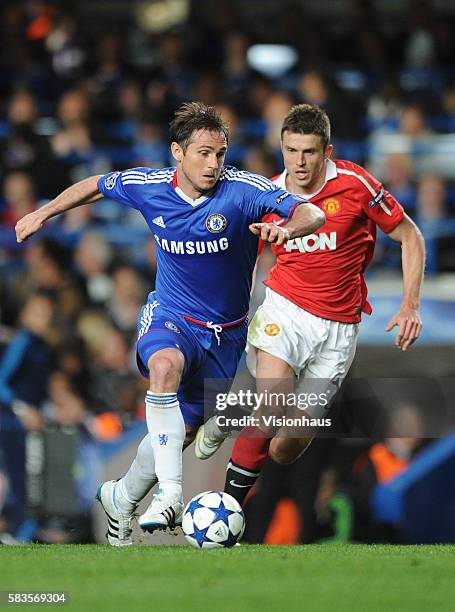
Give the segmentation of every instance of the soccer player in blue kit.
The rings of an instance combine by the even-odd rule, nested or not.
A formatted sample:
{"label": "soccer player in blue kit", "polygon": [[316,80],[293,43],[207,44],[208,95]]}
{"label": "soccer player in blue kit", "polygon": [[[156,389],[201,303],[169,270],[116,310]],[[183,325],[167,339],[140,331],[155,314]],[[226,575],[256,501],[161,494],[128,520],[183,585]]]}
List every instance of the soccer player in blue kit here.
{"label": "soccer player in blue kit", "polygon": [[[71,186],[45,206],[21,219],[16,226],[17,241],[21,242],[39,230],[47,219],[72,208],[107,197],[139,210],[147,222],[156,240],[158,268],[155,291],[149,294],[147,303],[140,312],[138,322],[137,361],[141,373],[149,378],[150,386],[145,399],[148,433],[139,445],[137,455],[126,475],[117,481],[108,481],[101,485],[97,496],[108,516],[108,542],[115,546],[131,545],[131,521],[138,503],[158,481],[159,488],[146,512],[139,517],[139,525],[146,530],[172,528],[180,522],[183,508],[182,491],[182,449],[193,440],[204,418],[204,379],[228,380],[233,378],[246,343],[247,316],[252,274],[255,263],[259,239],[280,244],[289,239],[311,234],[325,223],[324,214],[319,208],[287,192],[263,177],[223,165],[228,143],[228,129],[215,109],[197,102],[181,105],[170,125],[171,151],[177,166],[163,169],[138,168],[87,178]],[[264,215],[273,211],[289,221],[284,226],[259,222]]]}

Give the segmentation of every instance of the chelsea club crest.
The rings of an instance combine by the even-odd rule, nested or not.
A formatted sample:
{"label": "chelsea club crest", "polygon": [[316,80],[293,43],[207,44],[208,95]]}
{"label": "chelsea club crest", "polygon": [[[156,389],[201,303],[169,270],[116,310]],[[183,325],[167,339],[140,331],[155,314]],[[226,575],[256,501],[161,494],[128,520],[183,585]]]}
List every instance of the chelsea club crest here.
{"label": "chelsea club crest", "polygon": [[208,231],[212,233],[219,233],[223,231],[227,226],[227,220],[225,216],[219,213],[215,213],[208,216],[206,220],[205,225]]}

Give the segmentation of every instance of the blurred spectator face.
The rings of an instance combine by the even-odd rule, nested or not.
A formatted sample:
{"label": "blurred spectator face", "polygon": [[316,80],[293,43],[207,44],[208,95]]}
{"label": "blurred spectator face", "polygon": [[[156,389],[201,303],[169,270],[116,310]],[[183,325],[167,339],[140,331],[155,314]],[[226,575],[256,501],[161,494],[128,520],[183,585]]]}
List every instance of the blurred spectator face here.
{"label": "blurred spectator face", "polygon": [[292,99],[286,92],[276,92],[269,96],[264,108],[263,117],[268,123],[281,124],[284,118],[292,107]]}
{"label": "blurred spectator face", "polygon": [[286,92],[274,92],[269,98],[266,103],[264,108],[263,117],[267,124],[266,143],[270,148],[275,149],[280,139],[282,122],[284,118],[292,107],[292,99]]}
{"label": "blurred spectator face", "polygon": [[49,378],[48,389],[49,397],[53,402],[57,403],[61,397],[71,392],[72,387],[70,377],[65,373],[61,371],[54,371]]}
{"label": "blurred spectator face", "polygon": [[4,183],[4,198],[7,206],[6,219],[9,225],[14,225],[20,218],[36,209],[35,196],[33,183],[29,175],[23,172],[14,172],[6,176]]}
{"label": "blurred spectator face", "polygon": [[112,258],[112,250],[109,244],[103,236],[104,235],[94,232],[89,232],[82,237],[77,246],[74,257],[79,270],[87,277],[104,272],[110,263]]}
{"label": "blurred spectator face", "polygon": [[62,225],[66,231],[72,232],[73,231],[77,231],[86,228],[90,223],[92,219],[93,215],[93,210],[91,206],[80,206],[67,211],[64,216],[61,220]]}
{"label": "blurred spectator face", "polygon": [[443,99],[443,105],[445,112],[451,115],[455,115],[455,85],[452,85],[445,91]]}
{"label": "blurred spectator face", "polygon": [[217,110],[221,116],[223,120],[228,126],[231,140],[235,139],[238,126],[238,118],[232,106],[228,104],[222,103],[216,105]]}
{"label": "blurred spectator face", "polygon": [[400,153],[390,153],[387,158],[387,179],[390,186],[395,187],[401,186],[407,184],[411,179],[412,161],[409,155]]}
{"label": "blurred spectator face", "polygon": [[173,33],[169,33],[162,36],[159,45],[159,49],[162,61],[164,66],[169,65],[175,65],[180,63],[181,58],[183,51],[183,41],[180,37]]}
{"label": "blurred spectator face", "polygon": [[430,221],[436,220],[442,218],[445,212],[446,192],[445,184],[441,178],[433,175],[427,175],[422,177],[419,181],[417,189],[417,205],[418,217],[423,220]]}
{"label": "blurred spectator face", "polygon": [[32,123],[36,118],[38,114],[38,111],[35,99],[29,92],[19,92],[14,94],[10,100],[7,113],[9,121],[14,125],[22,125]]}
{"label": "blurred spectator face", "polygon": [[412,106],[406,106],[402,111],[400,117],[399,128],[401,133],[412,138],[425,135],[426,131],[425,119],[423,113],[418,107]]}
{"label": "blurred spectator face", "polygon": [[25,172],[15,172],[10,174],[5,178],[4,187],[4,195],[6,200],[11,203],[18,202],[34,202],[35,197],[33,185],[31,178]]}
{"label": "blurred spectator face", "polygon": [[64,276],[61,267],[53,258],[48,255],[39,243],[34,243],[26,250],[26,259],[34,281],[40,288],[55,289],[60,288],[64,282]]}
{"label": "blurred spectator face", "polygon": [[131,267],[126,266],[117,269],[113,275],[114,291],[115,299],[127,303],[142,303],[143,295],[143,288],[141,280],[135,269]]}
{"label": "blurred spectator face", "polygon": [[120,63],[121,54],[121,46],[122,48],[121,38],[117,35],[109,34],[104,36],[99,43],[99,53],[100,59],[103,64],[111,65],[115,65]]}
{"label": "blurred spectator face", "polygon": [[115,371],[122,372],[128,370],[129,362],[129,348],[122,333],[116,330],[112,329],[105,339],[104,349],[102,355],[102,363],[108,368]]}
{"label": "blurred spectator face", "polygon": [[275,155],[262,145],[259,144],[251,147],[244,161],[244,166],[247,171],[269,177],[271,177],[277,173],[277,161]]}
{"label": "blurred spectator face", "polygon": [[86,122],[88,114],[88,103],[85,94],[78,90],[70,90],[62,95],[59,102],[57,114],[62,124],[69,125]]}
{"label": "blurred spectator face", "polygon": [[392,421],[390,425],[387,443],[394,452],[399,455],[406,455],[412,451],[419,443],[425,433],[423,421],[419,412],[413,405],[403,404],[396,409],[392,416]]}
{"label": "blurred spectator face", "polygon": [[83,400],[78,396],[73,393],[61,393],[56,399],[54,410],[54,417],[56,422],[62,425],[76,425],[83,422],[85,415],[85,406]]}
{"label": "blurred spectator face", "polygon": [[137,137],[137,141],[143,142],[154,143],[163,141],[163,133],[162,126],[158,119],[147,118],[142,120],[139,126]]}
{"label": "blurred spectator face", "polygon": [[206,73],[201,75],[197,82],[194,94],[194,98],[201,101],[205,104],[212,106],[218,102],[221,85],[216,75],[212,73]]}
{"label": "blurred spectator face", "polygon": [[103,354],[104,350],[105,339],[112,329],[112,325],[106,316],[98,312],[90,311],[86,311],[81,314],[77,324],[77,332],[83,339],[88,349],[89,354],[99,360]]}
{"label": "blurred spectator face", "polygon": [[262,116],[263,114],[266,103],[272,93],[272,85],[264,78],[255,78],[252,82],[248,90],[249,103],[254,114]]}
{"label": "blurred spectator face", "polygon": [[301,79],[299,85],[299,90],[303,98],[306,103],[320,105],[324,104],[328,97],[328,91],[322,75],[314,71],[309,71],[304,74]]}
{"label": "blurred spectator face", "polygon": [[119,105],[123,115],[126,117],[132,117],[136,116],[141,112],[142,102],[142,96],[140,86],[134,82],[125,83],[120,89],[119,94]]}
{"label": "blurred spectator face", "polygon": [[78,376],[85,367],[86,353],[85,345],[82,339],[75,337],[70,339],[65,339],[58,351],[58,364],[62,374],[72,377]]}
{"label": "blurred spectator face", "polygon": [[326,164],[326,160],[331,154],[333,149],[332,145],[328,145],[324,150],[320,136],[313,134],[305,134],[293,133],[286,130],[283,134],[281,144],[281,148],[283,156],[284,164],[288,174],[288,187],[291,192],[311,194],[315,192],[323,183],[325,179]]}
{"label": "blurred spectator face", "polygon": [[44,337],[49,333],[54,313],[54,307],[52,301],[47,297],[40,295],[33,295],[26,303],[20,314],[20,323],[25,328],[39,336]]}
{"label": "blurred spectator face", "polygon": [[165,104],[168,93],[168,89],[165,83],[157,80],[152,80],[147,84],[146,91],[146,99],[148,104],[153,108],[161,108]]}
{"label": "blurred spectator face", "polygon": [[225,66],[226,70],[229,74],[243,72],[247,70],[247,61],[246,57],[249,43],[247,38],[244,34],[237,30],[233,30],[227,34],[225,40]]}

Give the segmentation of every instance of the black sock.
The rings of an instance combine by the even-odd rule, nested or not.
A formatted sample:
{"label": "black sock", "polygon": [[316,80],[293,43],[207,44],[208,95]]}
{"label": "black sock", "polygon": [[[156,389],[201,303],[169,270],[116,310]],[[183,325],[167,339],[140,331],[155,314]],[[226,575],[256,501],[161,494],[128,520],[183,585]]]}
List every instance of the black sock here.
{"label": "black sock", "polygon": [[246,496],[255,483],[259,475],[259,472],[253,472],[242,467],[230,461],[228,462],[224,491],[233,497],[242,505]]}

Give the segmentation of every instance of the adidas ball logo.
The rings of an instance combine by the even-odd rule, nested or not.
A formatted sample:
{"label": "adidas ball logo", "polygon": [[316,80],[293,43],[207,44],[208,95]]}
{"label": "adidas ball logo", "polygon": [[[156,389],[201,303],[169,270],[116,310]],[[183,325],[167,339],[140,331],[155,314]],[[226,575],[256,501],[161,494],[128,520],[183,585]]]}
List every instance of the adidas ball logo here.
{"label": "adidas ball logo", "polygon": [[164,220],[162,216],[159,216],[154,219],[153,220],[152,222],[158,226],[163,228],[167,228],[166,227]]}

